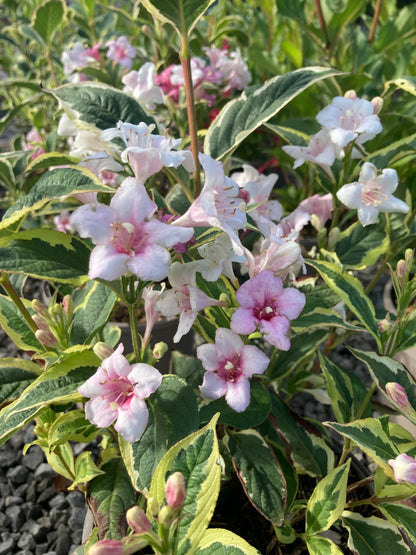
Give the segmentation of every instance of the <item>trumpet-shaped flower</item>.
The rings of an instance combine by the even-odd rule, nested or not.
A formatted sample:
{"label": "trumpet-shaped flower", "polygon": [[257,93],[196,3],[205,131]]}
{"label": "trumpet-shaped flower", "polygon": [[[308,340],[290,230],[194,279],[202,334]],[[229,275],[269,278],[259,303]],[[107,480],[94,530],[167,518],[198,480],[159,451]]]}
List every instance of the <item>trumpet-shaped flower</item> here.
{"label": "trumpet-shaped flower", "polygon": [[236,278],[233,271],[232,262],[238,262],[242,263],[246,260],[246,256],[239,256],[234,253],[231,241],[227,234],[222,233],[212,241],[197,248],[198,252],[203,259],[200,263],[198,270],[207,281],[215,281],[223,274],[236,283]]}
{"label": "trumpet-shaped flower", "polygon": [[71,217],[71,224],[82,237],[90,237],[96,246],[91,253],[89,271],[89,278],[100,278],[111,281],[120,277],[129,271],[144,280],[159,281],[167,277],[171,260],[168,249],[180,242],[186,242],[193,236],[193,230],[177,227],[161,222],[152,216],[158,207],[149,197],[144,186],[134,178],[126,178],[114,196],[109,206],[100,204],[94,205],[85,205],[77,209]]}
{"label": "trumpet-shaped flower", "polygon": [[163,104],[164,102],[163,92],[161,88],[155,85],[154,79],[155,71],[155,66],[152,62],[147,62],[137,71],[131,71],[122,77],[122,81],[125,86],[123,91],[130,93],[138,100],[143,103],[148,110],[154,110],[157,104]]}
{"label": "trumpet-shaped flower", "polygon": [[133,60],[136,55],[136,51],[125,36],[120,36],[115,40],[111,40],[106,43],[108,49],[106,57],[118,63],[129,70],[132,66]]}
{"label": "trumpet-shaped flower", "polygon": [[236,296],[240,305],[233,314],[231,321],[231,329],[236,333],[248,335],[257,330],[262,333],[265,340],[279,349],[285,351],[290,348],[289,332],[290,320],[298,317],[305,304],[305,294],[293,288],[284,288],[281,279],[275,276],[271,270],[264,270],[243,284],[237,291]]}
{"label": "trumpet-shaped flower", "polygon": [[172,225],[199,227],[212,227],[222,229],[230,238],[236,255],[243,255],[243,249],[236,230],[244,229],[246,225],[245,203],[238,197],[239,189],[238,185],[229,178],[225,177],[222,163],[216,161],[208,155],[200,154],[199,159],[205,171],[205,182],[201,193],[192,204],[185,214],[174,221]]}
{"label": "trumpet-shaped flower", "polygon": [[153,124],[149,126],[143,122],[136,125],[119,121],[116,128],[111,128],[104,131],[101,136],[104,141],[109,141],[116,137],[121,137],[127,148],[122,152],[121,157],[124,162],[128,161],[137,179],[143,183],[152,175],[160,171],[164,166],[171,167],[177,167],[182,164],[189,172],[195,169],[192,153],[188,150],[174,151],[172,149],[178,147],[181,143],[181,139],[173,139],[167,136],[153,135],[152,132],[155,126]]}
{"label": "trumpet-shaped flower", "polygon": [[342,148],[355,139],[360,145],[371,139],[382,131],[382,126],[377,114],[375,113],[373,104],[367,100],[347,95],[347,97],[338,96],[333,99],[331,104],[318,113],[316,119],[322,126],[328,130],[332,143]]}
{"label": "trumpet-shaped flower", "polygon": [[169,279],[172,289],[163,292],[156,304],[155,309],[163,315],[167,317],[180,314],[178,329],[174,337],[175,344],[180,341],[181,337],[189,332],[196,318],[199,311],[209,306],[220,305],[220,301],[209,297],[195,285],[196,273],[198,271],[199,261],[183,264],[175,261],[171,266],[169,272]]}
{"label": "trumpet-shaped flower", "polygon": [[377,168],[372,164],[367,162],[363,164],[358,181],[344,185],[337,193],[338,199],[349,208],[358,209],[358,217],[362,225],[366,226],[377,222],[379,212],[396,212],[407,213],[409,209],[407,204],[391,194],[396,190],[398,183],[397,172],[393,169],[383,169],[381,175],[377,175]]}
{"label": "trumpet-shaped flower", "polygon": [[224,396],[228,405],[239,413],[247,409],[250,401],[250,389],[249,378],[256,374],[262,374],[266,369],[269,363],[268,357],[259,349],[252,345],[245,345],[239,335],[226,328],[218,328],[216,331],[215,344],[205,344],[197,347],[197,356],[201,361],[206,371],[202,385],[200,389],[202,397],[206,399],[217,399]]}
{"label": "trumpet-shaped flower", "polygon": [[85,382],[78,390],[80,394],[91,399],[85,405],[86,418],[99,427],[104,428],[109,426],[115,421],[115,428],[127,441],[132,442],[138,441],[142,435],[146,427],[148,419],[148,410],[144,400],[157,390],[162,380],[162,375],[152,366],[142,363],[131,365],[123,355],[124,346],[120,344],[114,353],[107,358],[103,360],[96,373]]}
{"label": "trumpet-shaped flower", "polygon": [[414,484],[416,484],[416,460],[412,457],[406,454],[400,454],[394,459],[390,459],[388,462],[394,471],[394,475],[396,482],[400,483],[404,481]]}
{"label": "trumpet-shaped flower", "polygon": [[342,153],[342,149],[334,144],[327,129],[323,129],[311,137],[310,141],[307,146],[297,146],[291,145],[283,146],[282,149],[290,156],[295,159],[294,166],[295,169],[307,161],[315,164],[321,167],[330,174],[331,170],[330,169],[336,158],[340,158]]}

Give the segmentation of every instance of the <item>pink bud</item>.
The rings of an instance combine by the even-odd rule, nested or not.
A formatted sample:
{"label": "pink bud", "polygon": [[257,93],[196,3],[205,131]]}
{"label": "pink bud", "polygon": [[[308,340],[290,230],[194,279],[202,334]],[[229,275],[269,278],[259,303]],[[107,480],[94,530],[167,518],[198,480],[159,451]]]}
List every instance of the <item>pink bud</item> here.
{"label": "pink bud", "polygon": [[344,97],[347,98],[354,100],[356,100],[358,98],[355,90],[349,90],[344,93]]}
{"label": "pink bud", "polygon": [[378,97],[374,97],[371,101],[372,106],[373,104],[373,111],[375,115],[377,115],[381,112],[383,105],[384,101],[381,97],[377,96]]}
{"label": "pink bud", "polygon": [[378,328],[381,333],[388,332],[391,326],[391,322],[386,318],[382,319],[384,320],[378,321]]}
{"label": "pink bud", "polygon": [[397,264],[396,270],[396,274],[399,281],[402,286],[405,286],[408,274],[408,269],[405,260],[400,260]]}
{"label": "pink bud", "polygon": [[46,347],[50,347],[53,348],[58,346],[58,343],[54,335],[49,331],[41,329],[38,329],[35,333],[35,335],[39,342]]}
{"label": "pink bud", "polygon": [[62,306],[67,319],[71,318],[73,314],[74,306],[73,300],[71,295],[67,294],[69,295],[65,295],[62,301]]}
{"label": "pink bud", "polygon": [[174,472],[168,479],[165,486],[165,496],[167,504],[172,508],[176,509],[182,506],[185,500],[186,496],[186,485],[184,475],[180,472]]}
{"label": "pink bud", "polygon": [[34,314],[32,317],[33,320],[38,328],[42,330],[49,330],[49,326],[48,324],[43,317],[39,314]]}
{"label": "pink bud", "polygon": [[155,344],[155,345],[152,352],[156,360],[160,360],[168,350],[168,345],[164,342],[163,341]]}
{"label": "pink bud", "polygon": [[139,506],[134,506],[127,511],[126,515],[127,523],[136,533],[141,534],[145,533],[150,531],[152,526],[150,521],[143,510]]}
{"label": "pink bud", "polygon": [[404,409],[409,407],[409,402],[408,397],[404,388],[404,387],[397,383],[393,382],[386,383],[385,389],[388,396],[400,407]]}
{"label": "pink bud", "polygon": [[114,352],[114,351],[110,346],[103,342],[99,342],[94,345],[93,350],[96,355],[102,360],[103,360],[110,357]]}
{"label": "pink bud", "polygon": [[32,301],[32,307],[36,312],[42,316],[47,317],[49,316],[49,314],[46,308],[39,300],[35,299],[33,300]]}
{"label": "pink bud", "polygon": [[121,542],[116,540],[108,539],[103,540],[99,541],[92,546],[88,551],[88,555],[123,555],[123,548]]}
{"label": "pink bud", "polygon": [[388,461],[389,465],[393,468],[394,472],[394,477],[396,482],[400,483],[404,481],[414,484],[416,484],[416,460],[406,454],[399,454],[395,459],[391,459]]}

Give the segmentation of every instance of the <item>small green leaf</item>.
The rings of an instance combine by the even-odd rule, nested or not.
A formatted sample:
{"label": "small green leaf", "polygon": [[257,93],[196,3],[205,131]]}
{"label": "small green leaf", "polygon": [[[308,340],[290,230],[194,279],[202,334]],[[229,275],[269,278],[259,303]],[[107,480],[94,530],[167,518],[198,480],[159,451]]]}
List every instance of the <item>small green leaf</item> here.
{"label": "small green leaf", "polygon": [[310,536],[306,538],[306,544],[310,555],[342,555],[343,552],[340,549],[334,542],[327,538],[319,536]]}
{"label": "small green leaf", "polygon": [[70,441],[81,443],[89,443],[101,432],[98,428],[85,418],[85,411],[78,409],[66,412],[59,415],[49,428],[48,435],[48,442],[51,447]]}
{"label": "small green leaf", "polygon": [[46,44],[50,44],[53,34],[56,29],[62,21],[66,10],[66,4],[60,0],[48,0],[38,7],[34,15],[33,23],[33,27],[39,34],[45,42]]}
{"label": "small green leaf", "polygon": [[306,512],[306,534],[311,535],[317,534],[329,529],[336,521],[340,516],[344,509],[346,500],[346,490],[349,470],[351,461],[349,460],[344,464],[334,469],[318,483],[308,501]]}
{"label": "small green leaf", "polygon": [[183,380],[173,375],[165,375],[160,386],[147,402],[149,410],[149,420],[145,432],[139,441],[132,444],[120,438],[121,452],[133,484],[140,491],[148,490],[156,467],[158,463],[169,448],[197,429],[199,424],[197,403],[195,394],[190,386]]}
{"label": "small green leaf", "polygon": [[220,486],[221,467],[219,463],[219,451],[215,428],[218,417],[217,414],[207,426],[185,438],[176,444],[165,454],[156,468],[152,480],[150,490],[150,497],[154,498],[161,506],[164,501],[166,479],[170,473],[181,471],[185,478],[186,488],[186,496],[184,504],[178,515],[178,525],[176,535],[176,554],[181,555],[192,555],[196,550],[207,528],[215,508]]}
{"label": "small green leaf", "polygon": [[75,465],[75,478],[72,484],[68,488],[68,490],[72,490],[76,489],[79,484],[83,484],[92,480],[97,476],[104,474],[104,471],[99,469],[93,461],[91,452],[83,452],[76,458]]}
{"label": "small green leaf", "polygon": [[273,454],[259,433],[254,430],[248,430],[236,433],[230,431],[227,443],[237,475],[247,495],[252,503],[263,516],[278,526],[283,524],[285,512],[286,484],[280,468]]}
{"label": "small green leaf", "polygon": [[371,333],[378,343],[380,343],[378,327],[374,307],[371,301],[365,293],[362,285],[359,280],[347,273],[342,273],[340,268],[334,264],[326,261],[306,260],[307,264],[311,266],[317,270],[328,286],[338,294],[340,298],[357,317],[368,331]]}
{"label": "small green leaf", "polygon": [[100,535],[106,538],[119,540],[125,536],[127,527],[123,517],[128,509],[136,504],[136,496],[125,467],[121,458],[112,458],[101,467],[104,474],[97,476],[90,482],[88,490],[89,504],[94,506],[94,512],[99,513],[106,518],[99,519],[104,524],[105,529],[100,531]]}
{"label": "small green leaf", "polygon": [[[356,375],[341,367],[319,353],[321,366],[327,385],[327,390],[331,401],[331,405],[338,422],[344,423],[348,423],[355,419],[367,394],[367,390],[361,381]],[[371,403],[369,402],[360,416],[367,417],[371,415]]]}
{"label": "small green leaf", "polygon": [[396,526],[392,525],[388,521],[373,516],[365,518],[359,514],[347,511],[343,511],[342,518],[343,525],[347,528],[349,535],[348,546],[352,552],[361,555],[379,555],[384,554],[405,555],[409,555],[409,550]]}
{"label": "small green leaf", "polygon": [[397,448],[386,431],[381,419],[373,418],[366,418],[347,424],[343,424],[327,422],[326,425],[331,427],[344,436],[352,440],[370,457],[380,466],[382,467],[388,476],[393,477],[393,471],[387,460],[396,458],[399,453]]}
{"label": "small green leaf", "polygon": [[74,285],[81,285],[87,281],[90,254],[90,250],[83,241],[74,236],[50,229],[35,228],[16,233],[0,240],[0,271],[21,273],[41,279],[46,279],[62,283],[70,283]]}
{"label": "small green leaf", "polygon": [[311,85],[323,79],[340,75],[338,70],[322,67],[308,67],[274,77],[260,86],[250,88],[250,92],[244,91],[240,97],[227,103],[220,113],[211,125],[205,138],[204,147],[204,152],[217,159],[223,159],[230,155],[237,146],[249,135],[274,116],[295,97]]}
{"label": "small green leaf", "polygon": [[[0,295],[0,323],[3,329],[16,345],[20,349],[27,351],[43,352],[44,350],[42,346],[37,339],[34,333],[12,300],[8,296]],[[33,315],[34,313],[30,302],[22,298],[22,302],[30,314]]]}
{"label": "small green leaf", "polygon": [[69,84],[63,85],[53,90],[46,91],[55,96],[62,104],[65,110],[73,120],[76,126],[83,129],[98,130],[103,130],[116,127],[118,121],[136,124],[143,122],[149,125],[156,124],[154,120],[133,97],[115,88],[96,82],[83,82],[85,83]]}
{"label": "small green leaf", "polygon": [[260,552],[253,547],[241,537],[228,530],[220,528],[207,529],[201,540],[195,553],[195,555],[261,555]]}
{"label": "small green leaf", "polygon": [[278,434],[284,437],[290,449],[290,453],[298,472],[307,474],[311,476],[325,476],[332,470],[334,463],[334,453],[325,443],[318,430],[309,423],[300,419],[296,419],[291,413],[286,405],[276,396],[272,396],[272,413],[273,417],[271,423]]}
{"label": "small green leaf", "polygon": [[385,222],[381,221],[378,223],[364,228],[360,222],[356,222],[343,232],[341,234],[336,246],[335,251],[339,259],[345,268],[359,270],[374,265],[381,255],[385,254],[389,245],[389,240],[386,231]]}
{"label": "small green leaf", "polygon": [[168,0],[142,0],[142,4],[155,18],[160,20],[165,23],[172,24],[180,35],[189,34],[198,21],[212,4],[216,0]]}
{"label": "small green leaf", "polygon": [[258,426],[267,418],[271,408],[271,403],[269,391],[260,383],[254,381],[251,386],[250,399],[250,404],[244,412],[238,413],[229,407],[224,398],[222,398],[211,402],[207,405],[203,406],[200,411],[200,417],[201,423],[205,423],[209,421],[215,413],[220,412],[219,422],[227,425],[241,429],[246,429]]}

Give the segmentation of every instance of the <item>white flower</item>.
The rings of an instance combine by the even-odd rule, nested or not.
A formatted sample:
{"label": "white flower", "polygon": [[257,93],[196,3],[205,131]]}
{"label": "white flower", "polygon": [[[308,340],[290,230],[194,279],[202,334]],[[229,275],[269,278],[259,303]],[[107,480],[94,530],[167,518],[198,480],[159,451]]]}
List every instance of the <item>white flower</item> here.
{"label": "white flower", "polygon": [[342,158],[343,150],[332,142],[328,129],[323,129],[311,137],[310,141],[307,146],[294,146],[290,145],[281,147],[288,155],[295,159],[294,168],[295,169],[307,161],[320,166],[329,173],[330,169],[336,158]]}
{"label": "white flower", "polygon": [[133,95],[133,97],[143,103],[148,110],[154,110],[157,103],[158,104],[164,104],[164,99],[162,89],[154,84],[155,65],[151,62],[147,62],[137,71],[131,71],[122,77],[122,81],[125,86],[123,90]]}
{"label": "white flower", "polygon": [[377,222],[379,212],[396,212],[407,213],[409,209],[407,204],[393,196],[392,193],[396,190],[398,183],[397,172],[393,169],[383,169],[381,175],[377,175],[377,169],[372,163],[365,162],[361,170],[358,182],[354,182],[343,186],[337,193],[338,199],[346,206],[353,209],[358,209],[358,218],[363,226],[369,225]]}

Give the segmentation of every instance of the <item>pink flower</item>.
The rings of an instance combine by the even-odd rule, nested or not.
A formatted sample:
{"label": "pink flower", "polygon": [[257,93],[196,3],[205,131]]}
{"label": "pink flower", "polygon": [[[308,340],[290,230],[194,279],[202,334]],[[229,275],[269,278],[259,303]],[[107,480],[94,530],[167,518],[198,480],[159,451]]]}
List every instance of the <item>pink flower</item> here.
{"label": "pink flower", "polygon": [[275,277],[271,270],[264,270],[243,284],[237,291],[236,296],[240,305],[233,314],[231,321],[231,329],[236,333],[248,335],[257,330],[261,332],[265,340],[279,349],[286,351],[290,348],[289,332],[290,320],[298,317],[305,304],[305,294],[293,288],[283,288],[282,282],[279,277]]}
{"label": "pink flower", "polygon": [[329,135],[332,142],[342,148],[355,139],[360,145],[371,139],[382,131],[381,123],[378,117],[375,113],[373,104],[367,100],[354,97],[346,93],[347,97],[338,96],[333,99],[331,104],[318,113],[316,118],[319,123],[329,131]]}
{"label": "pink flower", "polygon": [[155,66],[153,63],[149,62],[143,65],[138,71],[131,71],[122,77],[122,81],[125,86],[123,90],[126,92],[130,93],[138,100],[149,110],[154,110],[157,104],[164,104],[164,99],[162,89],[155,85],[154,78],[155,70]]}
{"label": "pink flower", "polygon": [[330,168],[334,162],[336,158],[340,158],[342,154],[342,149],[334,144],[327,129],[323,129],[311,137],[310,141],[307,146],[294,146],[290,145],[281,147],[288,155],[295,159],[294,168],[295,169],[307,161],[322,167],[324,169],[330,174],[331,172]]}
{"label": "pink flower", "polygon": [[178,329],[174,337],[175,344],[180,341],[181,337],[189,332],[197,316],[199,311],[209,306],[218,305],[223,304],[219,301],[209,297],[195,285],[196,273],[198,270],[199,261],[183,264],[175,261],[171,266],[169,272],[169,281],[172,288],[162,293],[155,307],[161,314],[168,317],[180,314]]}
{"label": "pink flower", "polygon": [[122,543],[119,540],[105,539],[97,542],[88,549],[88,555],[123,555],[124,552]]}
{"label": "pink flower", "polygon": [[142,435],[146,427],[148,419],[148,410],[144,400],[157,390],[162,380],[162,375],[152,366],[142,363],[131,365],[123,355],[124,346],[120,344],[114,353],[109,357],[103,360],[96,373],[77,389],[82,396],[90,398],[85,405],[85,413],[87,418],[98,427],[105,428],[109,426],[115,421],[115,428],[126,441],[133,442],[138,441]]}
{"label": "pink flower", "polygon": [[168,249],[180,242],[186,242],[193,236],[193,230],[185,228],[175,227],[161,222],[153,216],[157,209],[156,205],[149,197],[144,186],[134,178],[126,178],[113,197],[109,206],[101,204],[93,205],[85,205],[77,209],[71,217],[71,224],[82,237],[90,237],[96,246],[91,253],[89,272],[89,278],[100,278],[111,281],[120,277],[129,271],[145,281],[160,281],[168,275],[171,259]]}
{"label": "pink flower", "polygon": [[143,290],[142,297],[144,301],[144,307],[146,319],[146,325],[145,332],[143,338],[143,344],[147,345],[151,335],[154,326],[156,322],[160,317],[160,313],[156,309],[156,303],[160,297],[165,288],[165,284],[163,282],[161,290],[156,290],[151,286],[145,287]]}
{"label": "pink flower", "polygon": [[205,171],[205,182],[201,193],[183,216],[179,217],[172,225],[179,225],[197,227],[212,227],[221,229],[228,234],[233,245],[234,251],[237,255],[243,255],[243,249],[236,230],[244,229],[246,225],[245,203],[238,198],[239,186],[229,178],[224,176],[223,164],[204,154],[199,154],[199,159]]}
{"label": "pink flower", "polygon": [[106,57],[118,63],[129,70],[132,66],[132,61],[136,55],[136,51],[125,36],[120,36],[115,40],[111,40],[106,43],[108,49]]}
{"label": "pink flower", "polygon": [[246,252],[250,278],[266,270],[271,270],[275,276],[279,276],[281,279],[285,279],[288,274],[295,276],[298,273],[304,262],[301,253],[301,249],[298,243],[292,240],[280,240],[280,238],[275,236],[270,236],[269,238],[260,240],[258,247],[260,252],[257,254],[253,254],[246,248]]}
{"label": "pink flower", "polygon": [[407,213],[410,207],[404,202],[391,194],[396,190],[398,183],[398,178],[395,170],[387,168],[382,170],[382,174],[377,176],[377,169],[373,164],[366,162],[362,166],[358,181],[344,185],[337,193],[338,199],[349,208],[358,209],[358,218],[363,226],[376,223],[378,219],[379,212],[396,212]]}
{"label": "pink flower", "polygon": [[102,134],[103,141],[109,141],[116,137],[121,137],[127,148],[122,152],[121,157],[124,162],[128,161],[137,179],[143,183],[152,175],[160,171],[164,166],[169,167],[177,167],[182,164],[189,172],[195,169],[192,152],[187,150],[177,151],[171,150],[181,145],[181,139],[173,139],[167,136],[153,135],[152,132],[155,126],[146,124],[142,122],[136,125],[119,121],[116,128],[112,128],[105,130]]}
{"label": "pink flower", "polygon": [[330,218],[333,210],[333,200],[332,195],[329,193],[325,195],[321,196],[316,194],[311,197],[305,199],[299,204],[299,208],[305,211],[311,215],[316,215],[323,226]]}
{"label": "pink flower", "polygon": [[400,454],[394,459],[390,459],[388,462],[394,471],[394,475],[396,482],[400,483],[404,481],[414,484],[416,484],[416,460],[406,454]]}
{"label": "pink flower", "polygon": [[184,504],[186,497],[186,484],[184,476],[181,472],[178,471],[170,475],[165,485],[165,498],[168,505],[170,507],[173,509],[178,509]]}
{"label": "pink flower", "polygon": [[56,229],[61,232],[66,233],[72,231],[72,227],[70,221],[70,215],[68,211],[62,211],[61,213],[55,216],[54,215],[53,221]]}
{"label": "pink flower", "polygon": [[226,328],[218,328],[216,331],[215,344],[205,344],[197,347],[197,356],[201,361],[206,371],[202,385],[200,389],[202,397],[206,399],[217,399],[224,396],[227,404],[237,412],[242,412],[248,407],[250,400],[250,389],[249,378],[256,374],[262,374],[266,369],[269,363],[269,358],[259,349],[252,345],[245,345],[239,335]]}
{"label": "pink flower", "polygon": [[155,75],[154,78],[155,85],[159,85],[162,89],[164,93],[176,103],[179,101],[180,90],[181,86],[179,85],[174,85],[171,80],[172,71],[176,66],[173,64],[169,66],[158,75]]}

